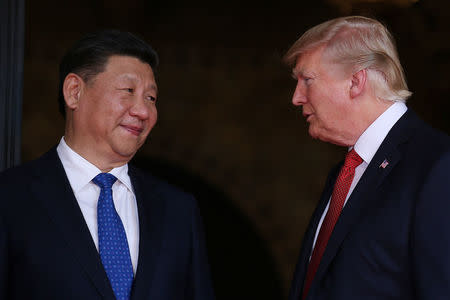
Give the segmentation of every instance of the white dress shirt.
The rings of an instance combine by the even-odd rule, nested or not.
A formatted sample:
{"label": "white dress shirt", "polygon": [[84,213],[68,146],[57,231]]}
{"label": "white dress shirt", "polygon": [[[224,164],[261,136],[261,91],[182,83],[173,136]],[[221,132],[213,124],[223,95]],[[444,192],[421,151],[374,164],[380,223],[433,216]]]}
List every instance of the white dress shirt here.
{"label": "white dress shirt", "polygon": [[[405,104],[401,102],[395,102],[368,127],[358,139],[354,146],[355,152],[364,160],[355,170],[355,174],[344,204],[345,205],[351,194],[354,189],[383,141],[391,129],[395,124],[407,110],[407,108]],[[331,196],[330,198],[317,227],[313,244],[313,250],[321,227],[321,226],[329,207]],[[349,151],[353,148],[354,147],[350,147]]]}
{"label": "white dress shirt", "polygon": [[[63,137],[57,147],[57,151],[74,194],[90,232],[94,243],[98,252],[98,235],[97,212],[97,205],[100,192],[100,188],[91,180],[102,171],[75,152],[67,145]],[[112,169],[109,173],[113,175],[118,179],[112,186],[113,198],[115,208],[122,221],[127,237],[134,274],[136,273],[139,245],[139,226],[136,199],[128,172],[128,164]]]}

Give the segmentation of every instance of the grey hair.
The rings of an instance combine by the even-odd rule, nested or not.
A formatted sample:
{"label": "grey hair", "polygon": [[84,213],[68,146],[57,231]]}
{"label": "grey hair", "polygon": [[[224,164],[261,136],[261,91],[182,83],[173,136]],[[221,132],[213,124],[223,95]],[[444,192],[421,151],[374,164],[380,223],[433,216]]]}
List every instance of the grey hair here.
{"label": "grey hair", "polygon": [[360,16],[349,16],[330,20],[314,27],[305,32],[293,45],[284,56],[284,60],[288,65],[293,66],[302,54],[324,46],[324,56],[330,59],[332,63],[341,64],[347,71],[356,72],[365,69],[368,75],[368,80],[375,92],[376,97],[384,100],[405,102],[412,94],[408,89],[403,69],[399,60],[394,38],[384,25],[373,19]]}

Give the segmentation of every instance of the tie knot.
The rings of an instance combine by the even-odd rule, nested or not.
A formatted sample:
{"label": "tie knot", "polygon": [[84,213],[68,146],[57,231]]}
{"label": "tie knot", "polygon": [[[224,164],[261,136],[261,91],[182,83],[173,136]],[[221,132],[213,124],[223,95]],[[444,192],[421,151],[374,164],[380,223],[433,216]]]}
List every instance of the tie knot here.
{"label": "tie knot", "polygon": [[117,179],[115,176],[109,173],[101,173],[94,177],[92,181],[102,189],[107,188],[111,188]]}
{"label": "tie knot", "polygon": [[362,159],[353,148],[351,151],[346,154],[345,162],[344,163],[344,167],[346,167],[355,168],[361,164],[363,160]]}

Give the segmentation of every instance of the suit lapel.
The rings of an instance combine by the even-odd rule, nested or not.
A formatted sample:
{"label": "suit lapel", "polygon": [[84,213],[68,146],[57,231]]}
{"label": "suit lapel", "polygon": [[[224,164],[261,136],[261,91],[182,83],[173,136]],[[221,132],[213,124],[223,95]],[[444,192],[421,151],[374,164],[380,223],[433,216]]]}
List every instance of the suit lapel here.
{"label": "suit lapel", "polygon": [[56,148],[55,147],[36,162],[33,174],[35,179],[31,186],[32,192],[37,201],[40,201],[47,212],[56,229],[60,232],[60,237],[67,245],[67,251],[73,255],[94,285],[101,296],[106,299],[114,299],[113,292],[101,263],[100,257],[96,249],[88,228],[69,183],[63,167],[57,155]]}
{"label": "suit lapel", "polygon": [[[378,188],[393,169],[397,163],[401,160],[402,154],[399,150],[399,146],[408,140],[414,128],[417,124],[417,118],[409,109],[394,126],[385,139],[378,150],[352,193],[339,218],[336,224],[325,251],[314,279],[310,290],[313,291],[326,273],[327,269],[334,258],[346,236],[351,230],[359,219],[364,216],[369,208],[377,205],[377,198],[373,196]],[[387,161],[389,164],[382,164]]]}
{"label": "suit lapel", "polygon": [[301,249],[300,254],[290,292],[289,299],[300,299],[302,292],[307,269],[309,263],[309,259],[311,255],[312,246],[318,224],[328,202],[330,196],[339,170],[341,166],[341,164],[332,170],[329,174],[323,191],[318,205],[313,213],[311,220],[308,226],[304,236]]}
{"label": "suit lapel", "polygon": [[129,173],[135,192],[138,209],[139,221],[139,251],[137,271],[133,285],[131,299],[148,299],[148,295],[151,289],[160,251],[163,235],[165,212],[165,203],[162,199],[158,197],[156,190],[156,182],[149,176],[144,176],[130,165]]}

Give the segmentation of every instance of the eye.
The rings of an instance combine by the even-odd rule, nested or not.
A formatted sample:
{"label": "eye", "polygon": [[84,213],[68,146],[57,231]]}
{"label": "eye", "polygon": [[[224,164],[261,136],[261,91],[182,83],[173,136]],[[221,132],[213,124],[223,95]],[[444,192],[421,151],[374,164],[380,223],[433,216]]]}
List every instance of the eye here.
{"label": "eye", "polygon": [[152,102],[156,102],[156,97],[151,96],[147,96],[146,99]]}
{"label": "eye", "polygon": [[119,88],[118,90],[131,94],[133,94],[135,90],[133,89],[135,88]]}
{"label": "eye", "polygon": [[308,77],[304,77],[303,80],[306,85],[310,85],[312,82],[312,78]]}

